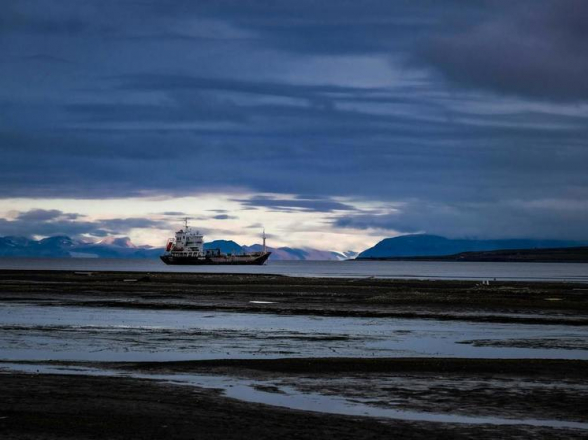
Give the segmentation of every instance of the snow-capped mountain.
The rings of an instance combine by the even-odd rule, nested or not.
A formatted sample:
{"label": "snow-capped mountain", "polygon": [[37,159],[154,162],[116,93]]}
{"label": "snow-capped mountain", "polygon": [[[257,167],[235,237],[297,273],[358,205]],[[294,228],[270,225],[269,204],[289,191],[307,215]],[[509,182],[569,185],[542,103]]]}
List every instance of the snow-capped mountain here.
{"label": "snow-capped mountain", "polygon": [[[127,237],[107,237],[97,242],[86,242],[65,236],[53,236],[36,241],[23,237],[0,237],[0,256],[39,257],[110,258],[156,258],[163,253],[163,248],[144,246],[137,246]],[[270,259],[275,261],[329,260],[334,261],[354,258],[357,253],[350,251],[344,253],[307,248],[302,249],[288,247],[268,248],[272,253]],[[204,244],[207,249],[218,248],[225,253],[236,253],[256,251],[261,250],[262,246],[258,244],[250,246],[242,246],[232,240],[217,240]]]}

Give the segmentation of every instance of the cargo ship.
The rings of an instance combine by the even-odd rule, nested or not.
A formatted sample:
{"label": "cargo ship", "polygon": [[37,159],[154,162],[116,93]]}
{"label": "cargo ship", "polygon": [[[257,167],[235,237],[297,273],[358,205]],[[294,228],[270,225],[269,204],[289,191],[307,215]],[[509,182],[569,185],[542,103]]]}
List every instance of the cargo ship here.
{"label": "cargo ship", "polygon": [[167,242],[164,254],[159,257],[165,264],[172,265],[263,265],[272,253],[266,250],[266,240],[265,229],[263,232],[263,242],[262,251],[258,252],[236,253],[237,254],[224,253],[219,249],[204,249],[204,237],[198,230],[194,230],[188,226],[188,220],[186,217],[184,228],[176,232],[174,238],[169,238]]}

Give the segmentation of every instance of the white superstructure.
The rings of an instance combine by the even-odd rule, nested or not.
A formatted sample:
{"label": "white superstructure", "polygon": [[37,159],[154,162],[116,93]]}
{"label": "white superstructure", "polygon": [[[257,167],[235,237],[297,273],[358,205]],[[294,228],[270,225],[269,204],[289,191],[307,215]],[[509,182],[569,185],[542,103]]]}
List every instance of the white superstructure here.
{"label": "white superstructure", "polygon": [[205,256],[204,243],[203,235],[198,231],[194,231],[188,225],[188,218],[185,218],[185,225],[183,229],[181,229],[175,233],[175,238],[168,239],[166,250],[174,255],[182,256],[201,257]]}

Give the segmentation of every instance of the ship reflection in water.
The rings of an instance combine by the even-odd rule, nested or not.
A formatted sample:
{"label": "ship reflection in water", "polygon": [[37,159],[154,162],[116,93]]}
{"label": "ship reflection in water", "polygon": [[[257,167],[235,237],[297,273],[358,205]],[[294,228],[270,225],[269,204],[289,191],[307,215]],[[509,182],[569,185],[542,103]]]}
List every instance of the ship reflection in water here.
{"label": "ship reflection in water", "polygon": [[222,253],[220,249],[205,249],[203,236],[198,230],[194,231],[188,224],[188,220],[186,217],[184,228],[177,231],[174,238],[168,239],[165,252],[160,258],[165,264],[172,265],[263,265],[267,260],[271,253],[266,251],[266,240],[265,229],[263,233],[263,246],[262,251],[237,254],[228,254]]}

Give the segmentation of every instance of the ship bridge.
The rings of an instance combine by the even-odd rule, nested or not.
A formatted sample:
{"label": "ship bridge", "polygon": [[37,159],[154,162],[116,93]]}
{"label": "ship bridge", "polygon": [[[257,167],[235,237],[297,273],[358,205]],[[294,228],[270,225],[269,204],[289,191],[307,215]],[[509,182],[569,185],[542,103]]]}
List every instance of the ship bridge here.
{"label": "ship bridge", "polygon": [[173,254],[180,254],[188,256],[203,256],[205,255],[203,235],[198,230],[194,231],[191,227],[188,226],[188,220],[186,217],[184,228],[175,233],[175,238],[170,238],[166,247],[166,251],[169,251]]}

